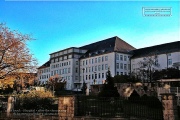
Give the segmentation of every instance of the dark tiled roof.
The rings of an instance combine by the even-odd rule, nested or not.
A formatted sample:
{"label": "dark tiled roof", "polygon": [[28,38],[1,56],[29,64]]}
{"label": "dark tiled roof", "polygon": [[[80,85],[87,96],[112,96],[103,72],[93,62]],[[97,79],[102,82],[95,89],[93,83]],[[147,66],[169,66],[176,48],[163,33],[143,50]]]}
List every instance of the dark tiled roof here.
{"label": "dark tiled roof", "polygon": [[45,67],[50,67],[50,61],[47,61],[47,62],[43,64],[43,65],[38,68],[38,69],[47,68]]}
{"label": "dark tiled roof", "polygon": [[90,56],[94,56],[107,53],[115,51],[125,53],[129,53],[130,51],[136,49],[121,39],[116,36],[111,38],[110,38],[100,41],[90,44],[80,47],[80,49],[84,49],[88,50],[86,54],[85,54],[80,58],[85,58]]}
{"label": "dark tiled roof", "polygon": [[134,58],[143,57],[156,54],[156,55],[160,54],[164,54],[169,53],[180,51],[180,41],[176,41],[176,42],[169,43],[153,46],[144,48],[138,49],[132,51],[134,55],[131,57]]}

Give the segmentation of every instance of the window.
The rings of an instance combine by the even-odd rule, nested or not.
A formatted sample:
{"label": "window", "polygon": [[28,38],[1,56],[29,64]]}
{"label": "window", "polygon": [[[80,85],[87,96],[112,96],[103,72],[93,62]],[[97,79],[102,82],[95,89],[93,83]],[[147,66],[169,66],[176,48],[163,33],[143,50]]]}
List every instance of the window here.
{"label": "window", "polygon": [[95,66],[95,71],[97,71],[97,66]]}
{"label": "window", "polygon": [[83,73],[84,73],[85,68],[82,69]]}
{"label": "window", "polygon": [[119,75],[119,72],[117,72],[117,75]]}
{"label": "window", "polygon": [[91,64],[91,59],[89,59],[89,64]]}
{"label": "window", "polygon": [[101,59],[101,57],[98,58],[98,63],[100,63]]}
{"label": "window", "polygon": [[127,64],[124,64],[124,69],[127,70]]}
{"label": "window", "polygon": [[99,78],[101,78],[101,74],[99,72]]}
{"label": "window", "polygon": [[94,59],[92,59],[92,65],[94,63]]}
{"label": "window", "polygon": [[120,63],[120,69],[123,69],[123,63]]}
{"label": "window", "polygon": [[65,75],[67,72],[67,68],[65,68]]}
{"label": "window", "polygon": [[95,74],[95,79],[97,79],[97,74]]}
{"label": "window", "polygon": [[120,60],[123,61],[123,55],[120,55]]}
{"label": "window", "polygon": [[92,66],[92,73],[94,70],[94,66]]}
{"label": "window", "polygon": [[87,79],[88,75],[86,75],[86,79],[85,80],[89,79],[88,78]]}
{"label": "window", "polygon": [[91,72],[91,68],[89,66],[89,72]]}
{"label": "window", "polygon": [[102,56],[102,63],[104,60],[104,56]]}
{"label": "window", "polygon": [[102,73],[102,78],[104,78],[104,73]]}
{"label": "window", "polygon": [[119,55],[117,53],[116,57],[116,60],[119,60]]}
{"label": "window", "polygon": [[172,65],[172,59],[168,59],[168,65]]}
{"label": "window", "polygon": [[127,56],[124,56],[124,61],[127,61]]}
{"label": "window", "polygon": [[108,68],[108,64],[105,64],[105,68],[107,71]]}
{"label": "window", "polygon": [[86,61],[83,61],[83,66],[85,62]]}
{"label": "window", "polygon": [[108,56],[105,56],[105,61],[108,61]]}
{"label": "window", "polygon": [[61,68],[59,71],[59,75],[61,75]]}
{"label": "window", "polygon": [[94,75],[92,73],[92,79],[94,79]]}
{"label": "window", "polygon": [[75,80],[78,80],[78,76],[75,76]]}
{"label": "window", "polygon": [[64,74],[64,69],[63,70],[62,68],[61,73]]}
{"label": "window", "polygon": [[86,59],[86,64],[87,66],[88,62]]}
{"label": "window", "polygon": [[78,68],[76,66],[75,72],[78,73]]}
{"label": "window", "polygon": [[88,72],[88,68],[86,66],[85,71],[86,69],[86,74]]}
{"label": "window", "polygon": [[104,70],[104,64],[102,64],[102,70]]}
{"label": "window", "polygon": [[119,69],[119,63],[116,63],[116,68]]}
{"label": "window", "polygon": [[89,79],[90,81],[91,77],[89,74]]}
{"label": "window", "polygon": [[78,61],[76,61],[76,65],[78,65]]}
{"label": "window", "polygon": [[101,70],[101,66],[99,64],[98,69],[99,72]]}
{"label": "window", "polygon": [[97,58],[95,58],[95,63],[97,63]]}
{"label": "window", "polygon": [[121,75],[123,75],[123,72],[121,72]]}

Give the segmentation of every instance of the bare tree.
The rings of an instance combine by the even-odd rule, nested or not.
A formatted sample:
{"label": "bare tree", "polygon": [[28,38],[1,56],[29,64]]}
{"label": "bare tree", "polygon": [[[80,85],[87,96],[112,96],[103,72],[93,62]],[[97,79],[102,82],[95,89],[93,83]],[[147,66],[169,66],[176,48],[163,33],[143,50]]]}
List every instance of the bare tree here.
{"label": "bare tree", "polygon": [[156,54],[152,55],[152,54],[148,56],[143,58],[143,61],[141,61],[138,63],[139,67],[138,72],[139,70],[138,76],[142,79],[150,82],[150,83],[152,82],[152,78],[153,74],[155,71],[159,66],[158,60],[158,56]]}
{"label": "bare tree", "polygon": [[23,35],[23,34],[17,31],[13,31],[8,28],[4,23],[0,23],[0,79],[4,79],[8,76],[13,76],[23,72],[26,73],[30,73],[35,72],[37,64],[37,61],[30,52],[28,48],[27,47],[26,42],[32,40],[32,39],[29,34],[28,36],[27,34]]}

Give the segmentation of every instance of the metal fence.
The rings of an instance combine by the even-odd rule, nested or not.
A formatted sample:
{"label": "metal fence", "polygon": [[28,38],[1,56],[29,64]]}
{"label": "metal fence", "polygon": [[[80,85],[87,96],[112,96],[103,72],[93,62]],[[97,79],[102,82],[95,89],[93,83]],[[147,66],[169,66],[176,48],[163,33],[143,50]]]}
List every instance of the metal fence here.
{"label": "metal fence", "polygon": [[[123,117],[124,118],[133,117],[149,119],[163,120],[162,105],[158,105],[151,101],[136,100],[136,101],[125,100],[120,98],[102,98],[86,96],[77,96],[76,106],[75,108],[76,114],[74,115],[79,116],[89,116],[93,117],[110,118],[119,118]],[[161,104],[160,102],[159,104]]]}
{"label": "metal fence", "polygon": [[77,105],[76,110],[77,111],[76,116],[86,116],[103,117],[110,117],[114,116],[116,117],[120,117],[123,111],[122,110],[122,100],[118,98],[114,99],[110,98],[102,98],[82,96],[78,96],[77,99],[77,103],[76,101]]}

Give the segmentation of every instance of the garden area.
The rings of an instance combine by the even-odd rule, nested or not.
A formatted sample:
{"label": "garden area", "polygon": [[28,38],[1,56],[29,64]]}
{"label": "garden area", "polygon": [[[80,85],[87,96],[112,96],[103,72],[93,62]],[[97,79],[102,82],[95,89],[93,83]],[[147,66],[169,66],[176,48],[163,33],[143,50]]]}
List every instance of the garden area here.
{"label": "garden area", "polygon": [[[1,102],[5,104],[1,107],[1,113],[0,118],[16,118],[21,119],[26,118],[49,117],[57,117],[58,119],[58,98],[52,96],[52,93],[49,91],[35,91],[35,90],[26,94],[17,94],[16,96],[12,96],[12,101],[9,101],[9,96],[3,96],[5,97],[1,98]],[[7,114],[7,110],[9,106],[11,106],[11,110],[9,115]]]}

